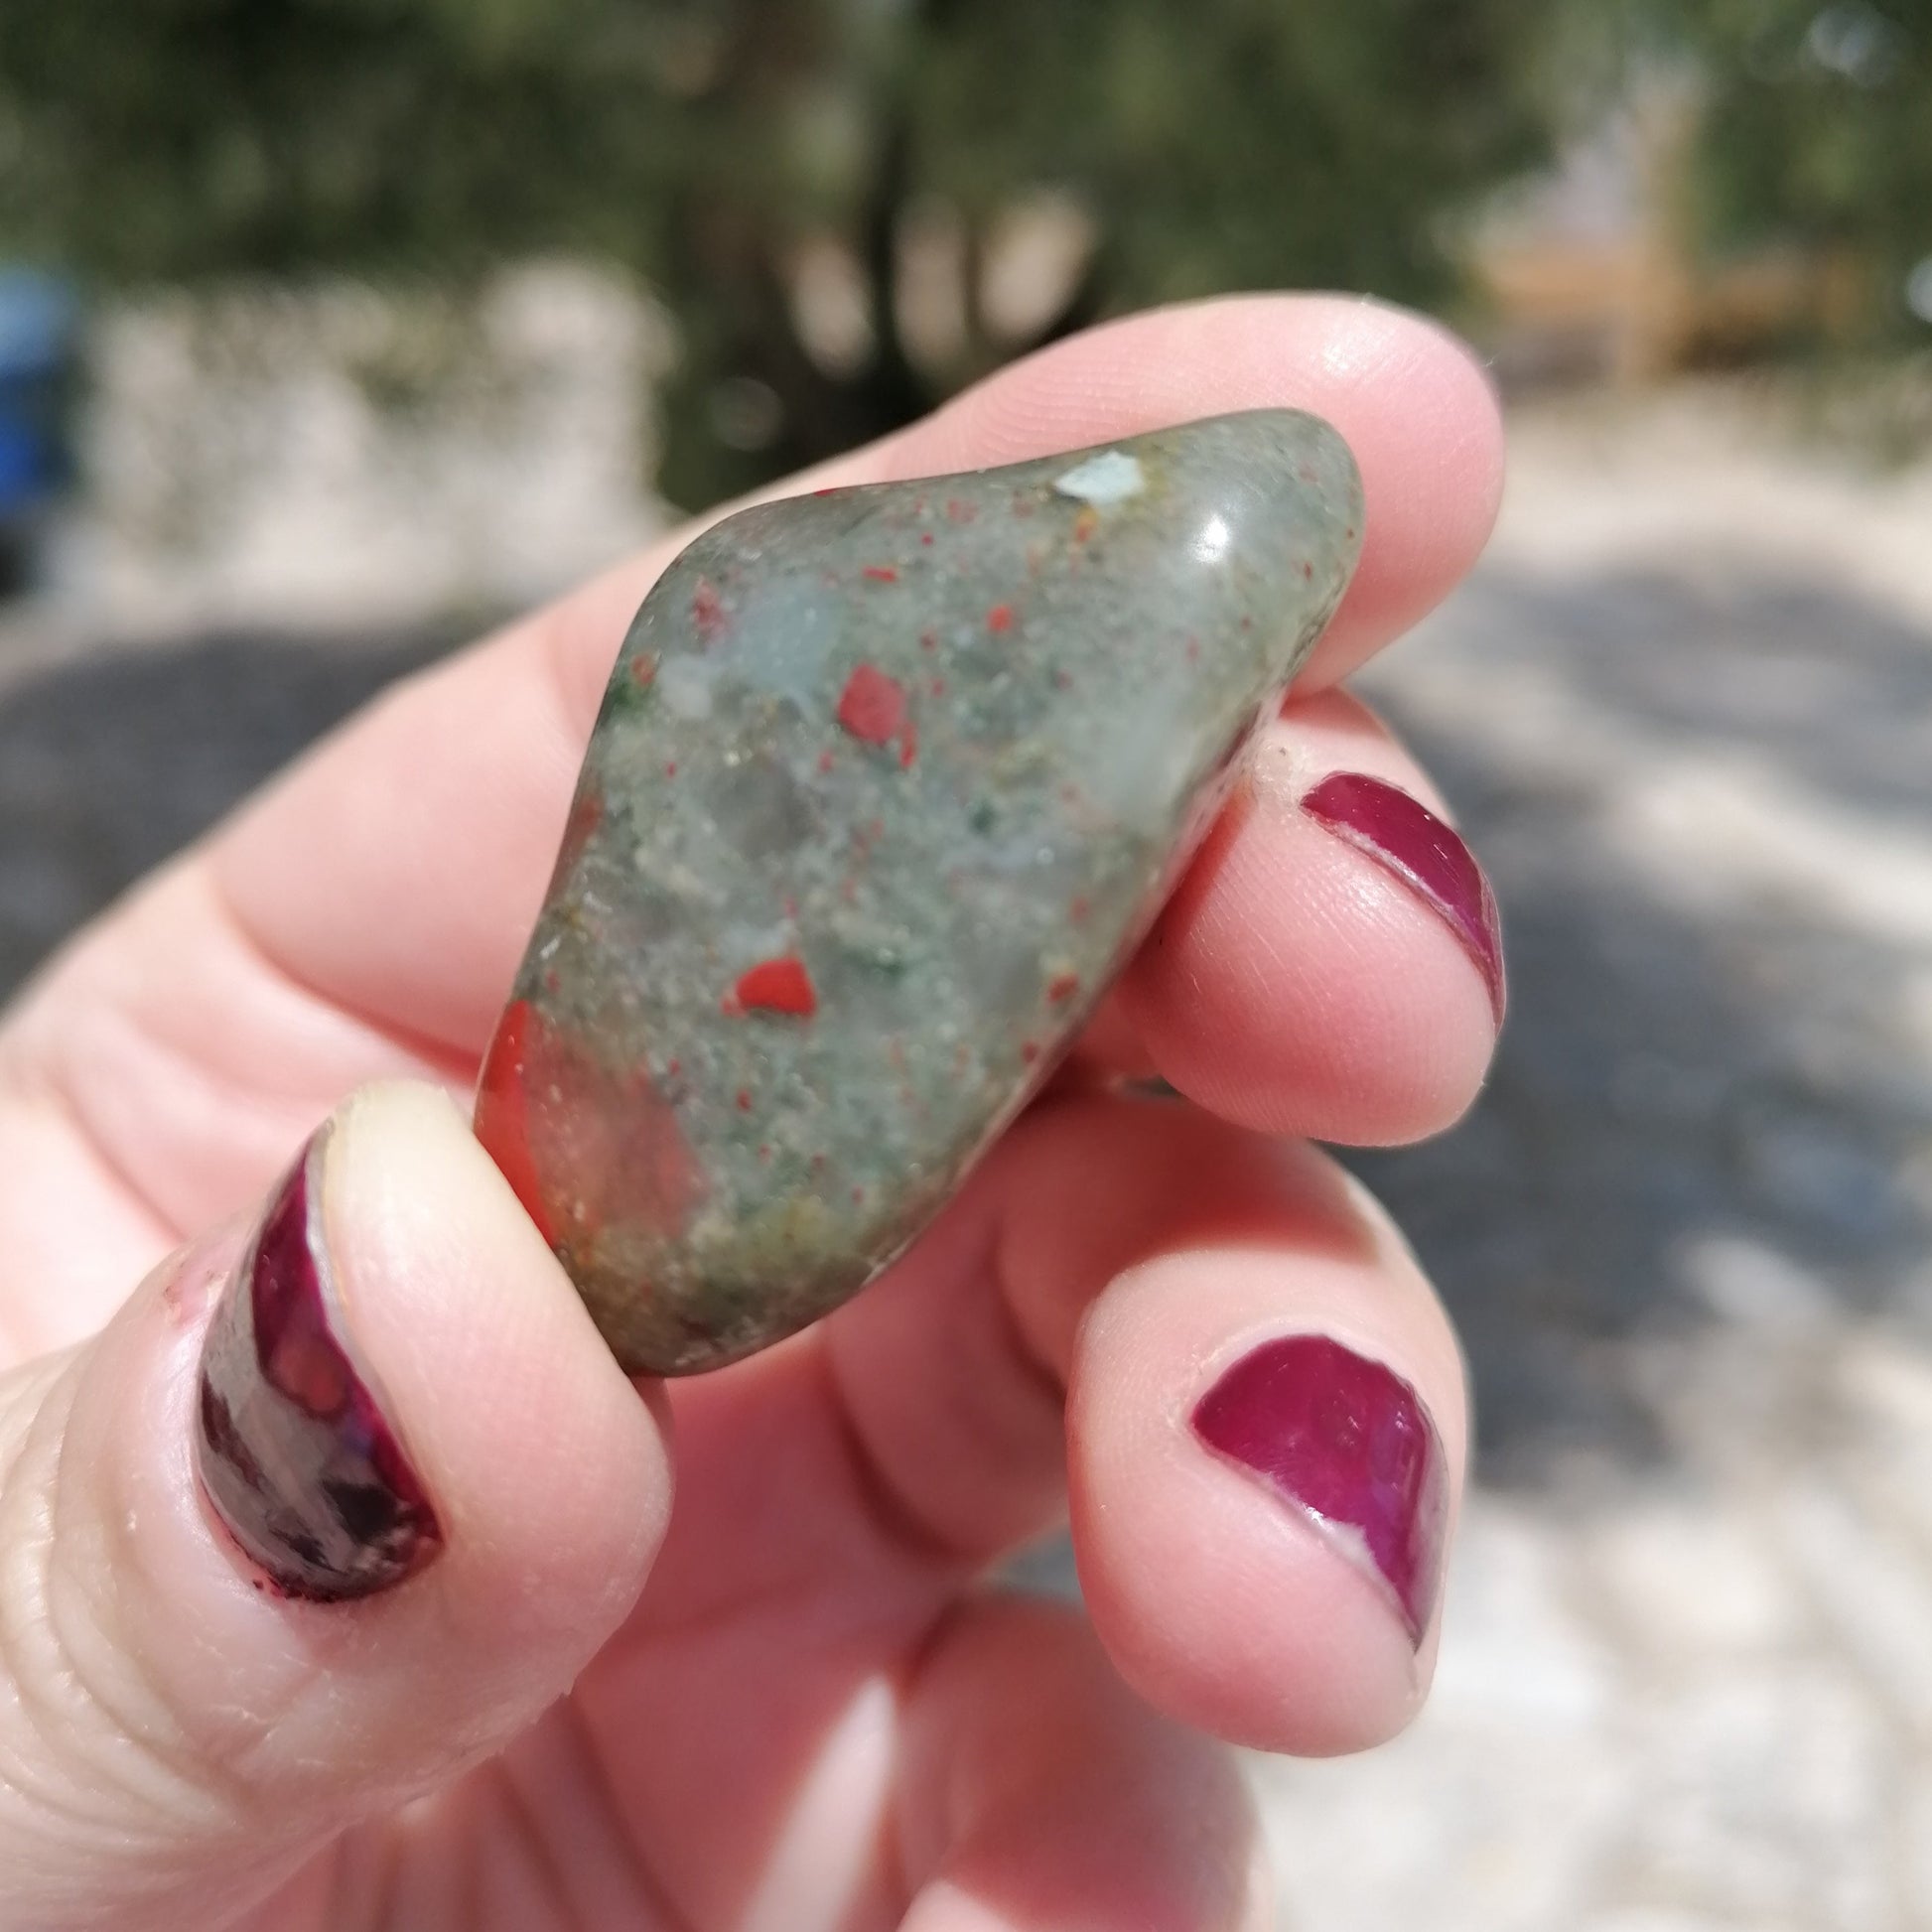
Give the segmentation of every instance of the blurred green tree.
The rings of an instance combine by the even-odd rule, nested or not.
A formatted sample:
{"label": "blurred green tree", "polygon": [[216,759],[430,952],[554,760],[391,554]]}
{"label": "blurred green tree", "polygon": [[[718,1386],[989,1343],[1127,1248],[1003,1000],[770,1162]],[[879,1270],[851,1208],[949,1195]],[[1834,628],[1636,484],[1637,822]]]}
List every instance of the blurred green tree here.
{"label": "blurred green tree", "polygon": [[1637,17],[1686,73],[1694,106],[1693,157],[1684,182],[1694,237],[1708,251],[1776,243],[1796,245],[1817,261],[1851,265],[1864,286],[1842,313],[1851,333],[1879,343],[1932,324],[1932,0],[1639,0]]}
{"label": "blurred green tree", "polygon": [[664,400],[666,493],[695,505],[897,426],[996,361],[1112,309],[1242,286],[1319,284],[1430,302],[1451,287],[1448,218],[1547,151],[1536,0],[38,0],[0,8],[0,242],[113,282],[323,270],[462,278],[528,251],[575,251],[621,264],[647,281],[679,321],[683,353]]}

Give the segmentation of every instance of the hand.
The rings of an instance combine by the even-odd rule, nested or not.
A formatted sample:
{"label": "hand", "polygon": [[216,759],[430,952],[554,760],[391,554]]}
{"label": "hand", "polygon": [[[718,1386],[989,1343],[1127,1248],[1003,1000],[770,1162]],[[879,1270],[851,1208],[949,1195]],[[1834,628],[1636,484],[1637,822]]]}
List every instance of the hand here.
{"label": "hand", "polygon": [[[1491,1052],[1498,979],[1479,879],[1456,840],[1380,785],[1316,782],[1357,772],[1434,803],[1428,780],[1338,681],[1449,592],[1486,537],[1500,488],[1500,433],[1488,385],[1463,351],[1416,318],[1337,298],[1249,298],[1133,318],[1005,370],[922,425],[813,475],[810,484],[903,478],[1022,459],[1237,407],[1298,403],[1329,416],[1355,448],[1370,504],[1361,573],[1255,767],[1075,1059],[893,1276],[798,1341],[712,1378],[639,1391],[625,1380],[459,1112],[540,897],[609,663],[635,604],[682,537],[389,694],[82,935],[28,990],[0,1036],[0,1923],[3,1927],[357,1927],[1003,1930],[1260,1927],[1269,1922],[1256,1830],[1221,1738],[1293,1752],[1342,1751],[1391,1734],[1416,1708],[1435,1652],[1435,1574],[1464,1459],[1464,1392],[1453,1335],[1414,1261],[1368,1197],[1300,1137],[1387,1143],[1442,1128],[1470,1102]],[[260,1477],[289,1518],[330,1523],[378,1589],[350,1601],[291,1598],[240,1555],[194,1478],[203,1338],[290,1163],[334,1110],[304,1163],[318,1253],[286,1212],[264,1247],[286,1298],[326,1278],[331,1321],[296,1366],[353,1373],[404,1461],[358,1496],[297,1494],[287,1467]],[[1090,1618],[974,1587],[990,1564],[1052,1524],[1068,1503]],[[1127,1098],[1105,1074],[1158,1068],[1187,1102]]]}

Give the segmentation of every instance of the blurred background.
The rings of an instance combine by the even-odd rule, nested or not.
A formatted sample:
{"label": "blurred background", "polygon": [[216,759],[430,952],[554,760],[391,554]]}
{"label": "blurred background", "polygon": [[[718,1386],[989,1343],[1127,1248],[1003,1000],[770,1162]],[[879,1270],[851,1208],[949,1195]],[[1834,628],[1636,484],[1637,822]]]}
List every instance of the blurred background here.
{"label": "blurred background", "polygon": [[1491,357],[1514,419],[1515,469],[1499,539],[1471,585],[1364,683],[1439,772],[1497,883],[1512,945],[1514,1008],[1491,1090],[1460,1131],[1426,1149],[1359,1159],[1441,1280],[1469,1343],[1482,1435],[1435,1704],[1411,1737],[1365,1760],[1255,1766],[1284,1874],[1284,1924],[1311,1932],[1800,1932],[1932,1928],[1932,37],[1929,0],[63,0],[0,10],[0,993],[128,881],[381,683],[709,501],[904,422],[1007,357],[1114,311],[1236,287],[1340,286],[1423,304],[1466,330]]}

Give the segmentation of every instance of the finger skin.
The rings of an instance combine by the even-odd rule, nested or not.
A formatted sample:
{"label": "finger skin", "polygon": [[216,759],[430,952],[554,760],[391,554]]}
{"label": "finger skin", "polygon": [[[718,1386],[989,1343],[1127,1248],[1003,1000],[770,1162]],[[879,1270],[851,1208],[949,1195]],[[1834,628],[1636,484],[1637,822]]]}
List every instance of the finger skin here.
{"label": "finger skin", "polygon": [[1291,1273],[1278,1243],[1241,1240],[1157,1258],[1114,1284],[1083,1330],[1068,1404],[1069,1481],[1076,1554],[1095,1624],[1127,1681],[1161,1710],[1221,1736],[1267,1750],[1318,1756],[1362,1749],[1393,1736],[1417,1715],[1433,1671],[1439,1624],[1433,1621],[1415,1650],[1369,1565],[1341,1560],[1316,1523],[1200,1445],[1188,1417],[1214,1382],[1247,1349],[1281,1335],[1329,1335],[1369,1360],[1391,1364],[1423,1394],[1449,1457],[1450,1498],[1459,1494],[1467,1445],[1462,1375],[1451,1335],[1417,1279],[1359,1252],[1298,1258]]}
{"label": "finger skin", "polygon": [[1257,1819],[1235,1766],[1221,1749],[1161,1720],[1124,1691],[1080,1617],[1063,1607],[994,1596],[971,1601],[935,1640],[922,1663],[902,1726],[898,1837],[913,1895],[902,1923],[907,1932],[1051,1932],[1075,1924],[1085,1932],[1260,1932],[1270,1922],[1268,1883]]}
{"label": "finger skin", "polygon": [[1312,1149],[1255,1139],[1177,1104],[1075,1097],[1040,1109],[1005,1142],[931,1237],[892,1278],[838,1313],[824,1330],[843,1405],[876,1474],[903,1510],[970,1564],[1040,1531],[1058,1507],[1062,1455],[1083,1585],[1100,1639],[1137,1689],[1165,1713],[1263,1748],[1323,1752],[1363,1747],[1398,1730],[1417,1710],[1433,1662],[1434,1622],[1425,1611],[1419,1650],[1375,1565],[1352,1559],[1296,1508],[1212,1451],[1189,1426],[1195,1405],[1245,1348],[1277,1335],[1324,1335],[1393,1370],[1417,1391],[1441,1441],[1447,1496],[1458,1492],[1466,1449],[1466,1400],[1451,1327],[1406,1249],[1366,1194]]}
{"label": "finger skin", "polygon": [[1446,920],[1397,878],[1304,812],[1300,801],[1321,777],[1338,770],[1379,776],[1449,815],[1430,780],[1364,706],[1333,690],[1295,702],[1263,738],[1244,783],[1120,985],[1128,1025],[1153,1069],[1219,1117],[1259,1130],[1352,1145],[1393,1145],[1444,1130],[1467,1111],[1487,1074],[1499,1025],[1483,976]]}
{"label": "finger skin", "polygon": [[0,1763],[18,1803],[0,1806],[0,1860],[10,1898],[35,1901],[34,1926],[217,1923],[216,1907],[261,1895],[350,1823],[437,1785],[523,1730],[569,1684],[630,1608],[668,1510],[668,1459],[654,1420],[614,1366],[551,1257],[445,1098],[399,1086],[359,1095],[339,1124],[328,1191],[332,1246],[361,1358],[372,1366],[443,1525],[436,1559],[395,1589],[350,1605],[290,1601],[233,1546],[194,1479],[191,1450],[203,1337],[249,1234],[236,1223],[163,1266],[94,1343],[8,1393],[21,1446],[0,1495],[2,1667],[14,1675],[0,1696]]}

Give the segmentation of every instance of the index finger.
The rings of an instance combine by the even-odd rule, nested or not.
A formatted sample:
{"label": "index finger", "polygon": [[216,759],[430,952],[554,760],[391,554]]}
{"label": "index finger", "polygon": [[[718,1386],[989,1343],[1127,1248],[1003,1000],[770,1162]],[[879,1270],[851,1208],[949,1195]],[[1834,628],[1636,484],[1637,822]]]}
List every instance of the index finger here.
{"label": "index finger", "polygon": [[[469,1058],[486,1039],[540,899],[610,664],[637,603],[689,533],[684,533],[408,686],[338,734],[231,828],[215,853],[224,899],[256,947],[304,986],[386,1033]],[[1471,354],[1429,321],[1379,305],[1336,297],[1259,296],[1150,312],[1070,339],[991,377],[921,424],[824,468],[790,487],[889,481],[1004,463],[1232,409],[1290,404],[1327,417],[1350,443],[1364,480],[1368,518],[1363,559],[1351,589],[1301,687],[1328,683],[1379,648],[1441,599],[1470,566],[1489,530],[1501,486],[1501,440],[1492,391]]]}

